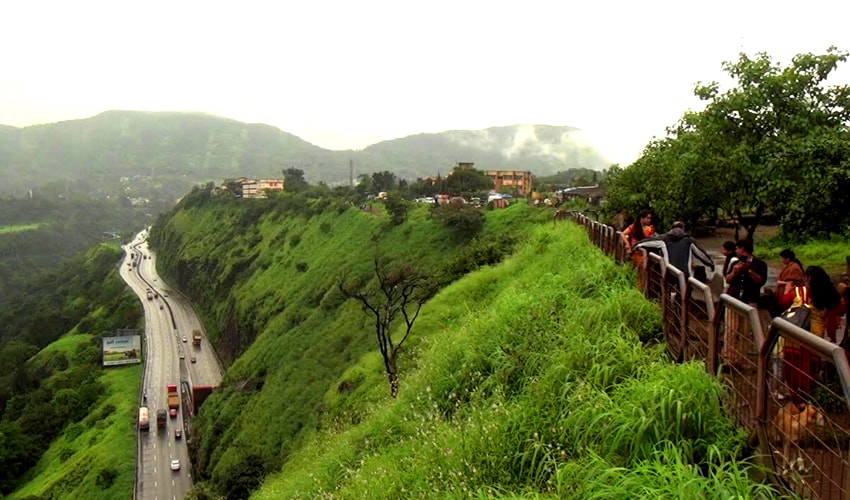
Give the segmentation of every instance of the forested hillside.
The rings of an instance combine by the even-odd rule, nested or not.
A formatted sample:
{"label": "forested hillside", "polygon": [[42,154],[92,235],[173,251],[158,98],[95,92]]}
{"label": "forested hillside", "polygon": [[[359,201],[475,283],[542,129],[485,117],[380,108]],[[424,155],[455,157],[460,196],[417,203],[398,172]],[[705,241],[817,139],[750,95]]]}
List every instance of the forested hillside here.
{"label": "forested hillside", "polygon": [[139,206],[132,206],[126,197],[112,198],[93,198],[81,192],[54,184],[36,190],[32,196],[19,199],[0,198],[0,307],[15,289],[23,287],[35,276],[58,268],[62,260],[87,249],[98,242],[107,240],[118,241],[121,234],[125,235],[150,223],[151,217],[172,203],[154,200],[147,204]]}
{"label": "forested hillside", "polygon": [[434,134],[422,134],[375,144],[362,151],[334,151],[321,148],[271,126],[260,124],[247,124],[225,118],[196,113],[109,111],[90,118],[21,128],[0,127],[0,191],[22,196],[27,190],[52,181],[86,182],[93,192],[116,184],[121,177],[143,176],[160,180],[161,188],[184,192],[196,183],[241,176],[277,177],[285,167],[303,169],[309,181],[347,182],[349,178],[349,161],[355,162],[355,175],[387,170],[410,180],[448,171],[458,161],[475,161],[479,168],[531,170],[539,176],[574,167],[604,169],[609,164],[574,128],[536,125],[498,127],[477,131],[457,131]]}
{"label": "forested hillside", "polygon": [[[395,225],[380,203],[365,211],[337,196],[311,197],[311,193],[287,194],[267,200],[240,200],[210,196],[205,190],[196,190],[155,224],[149,237],[157,252],[161,271],[195,302],[221,358],[229,365],[221,389],[206,401],[196,424],[201,436],[192,450],[198,473],[211,490],[231,498],[244,498],[268,474],[279,470],[296,447],[303,433],[323,424],[325,394],[343,372],[364,354],[376,349],[374,326],[354,301],[344,299],[337,287],[344,274],[369,277],[376,254],[412,264],[446,283],[479,265],[496,262],[524,237],[532,220],[550,220],[551,213],[521,205],[488,213],[476,239],[473,232],[459,232],[456,227],[475,227],[477,209],[471,216],[473,222],[430,218],[431,205],[413,206],[407,220]],[[402,387],[410,364],[405,354],[400,361]]]}
{"label": "forested hillside", "polygon": [[32,279],[26,287],[16,291],[0,309],[0,410],[0,494],[13,498],[33,496],[40,498],[116,498],[131,495],[134,476],[134,437],[128,426],[133,420],[141,373],[141,366],[118,367],[108,370],[101,369],[101,337],[112,335],[117,328],[140,327],[141,306],[117,273],[117,265],[123,252],[115,245],[100,244],[68,260],[57,270]]}
{"label": "forested hillside", "polygon": [[[315,196],[318,190],[275,196],[267,200],[234,200],[198,188],[154,225],[150,239],[163,272],[197,304],[212,340],[228,366],[222,385],[204,404],[195,423],[200,438],[191,442],[198,498],[246,498],[265,483],[259,495],[270,498],[335,496],[398,498],[413,495],[548,493],[556,497],[570,490],[592,492],[583,484],[601,474],[633,482],[622,491],[638,494],[644,484],[663,497],[666,482],[692,482],[694,491],[716,488],[745,493],[760,488],[747,480],[746,465],[735,461],[744,444],[719,407],[718,387],[699,366],[671,366],[656,345],[660,332],[657,309],[632,288],[630,272],[611,263],[588,244],[581,230],[564,224],[552,228],[551,212],[520,203],[503,210],[483,210],[484,224],[476,235],[477,209],[459,209],[449,215],[430,205],[413,205],[407,217],[399,217],[395,200],[359,209],[341,196]],[[399,398],[392,399],[384,361],[378,352],[374,319],[357,300],[347,298],[339,284],[374,278],[375,256],[411,265],[438,279],[444,288],[425,305],[399,358]],[[617,490],[602,479],[597,487],[615,494]],[[404,335],[404,321],[398,320],[396,341]],[[597,409],[606,417],[593,423]],[[482,266],[495,266],[469,276]]]}

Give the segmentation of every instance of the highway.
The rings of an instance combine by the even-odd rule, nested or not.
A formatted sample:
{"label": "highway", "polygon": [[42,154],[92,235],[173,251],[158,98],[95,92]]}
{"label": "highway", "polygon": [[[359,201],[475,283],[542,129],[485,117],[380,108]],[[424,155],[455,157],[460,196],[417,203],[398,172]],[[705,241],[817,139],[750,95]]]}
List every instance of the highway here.
{"label": "highway", "polygon": [[[139,297],[144,307],[146,366],[139,406],[147,405],[150,412],[150,432],[137,431],[139,447],[135,499],[174,500],[185,498],[192,485],[192,470],[187,447],[190,412],[188,391],[192,385],[219,385],[222,375],[222,371],[201,323],[190,303],[180,294],[163,283],[156,274],[155,256],[146,243],[147,231],[141,231],[133,241],[123,246],[126,254],[120,270],[121,277]],[[181,406],[176,417],[168,417],[165,428],[159,428],[156,419],[157,410],[167,409],[167,384],[177,384],[181,394]],[[204,332],[201,347],[192,346],[192,332],[195,328]],[[174,472],[170,465],[175,459],[180,461],[180,469]],[[151,301],[147,299],[148,288],[156,295]],[[181,429],[182,437],[178,439],[174,434],[177,429]]]}

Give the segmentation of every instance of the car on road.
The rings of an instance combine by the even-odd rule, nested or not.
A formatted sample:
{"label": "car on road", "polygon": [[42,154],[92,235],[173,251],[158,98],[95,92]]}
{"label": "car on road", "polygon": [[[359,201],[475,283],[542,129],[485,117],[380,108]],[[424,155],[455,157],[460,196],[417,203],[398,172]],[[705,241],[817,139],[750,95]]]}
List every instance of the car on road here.
{"label": "car on road", "polygon": [[170,467],[172,471],[176,471],[180,470],[181,465],[179,459],[175,459],[171,461],[171,463]]}
{"label": "car on road", "polygon": [[160,305],[159,309],[162,310],[164,309],[164,306],[162,305]]}
{"label": "car on road", "polygon": [[169,414],[171,418],[176,418],[177,416],[177,411],[174,407],[169,410]]}
{"label": "car on road", "polygon": [[179,429],[175,429],[174,434],[174,436],[175,440],[179,440],[182,439],[182,430],[178,428]]}
{"label": "car on road", "polygon": [[185,336],[182,337],[182,342],[186,343],[187,341],[188,343],[188,338]]}
{"label": "car on road", "polygon": [[184,358],[185,360],[185,354],[181,352],[179,355],[179,359],[183,360]]}
{"label": "car on road", "polygon": [[197,362],[196,357],[192,356],[190,359],[191,364],[192,363],[196,363]]}

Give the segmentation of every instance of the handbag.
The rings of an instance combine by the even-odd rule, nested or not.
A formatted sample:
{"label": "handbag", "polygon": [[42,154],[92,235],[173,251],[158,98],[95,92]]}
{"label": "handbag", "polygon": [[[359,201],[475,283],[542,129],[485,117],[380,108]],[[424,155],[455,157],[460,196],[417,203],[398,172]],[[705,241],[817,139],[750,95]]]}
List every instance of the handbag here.
{"label": "handbag", "polygon": [[807,290],[803,287],[795,287],[796,296],[794,302],[786,311],[782,313],[781,318],[805,330],[809,331],[811,327],[811,319],[810,315],[811,311],[808,303]]}

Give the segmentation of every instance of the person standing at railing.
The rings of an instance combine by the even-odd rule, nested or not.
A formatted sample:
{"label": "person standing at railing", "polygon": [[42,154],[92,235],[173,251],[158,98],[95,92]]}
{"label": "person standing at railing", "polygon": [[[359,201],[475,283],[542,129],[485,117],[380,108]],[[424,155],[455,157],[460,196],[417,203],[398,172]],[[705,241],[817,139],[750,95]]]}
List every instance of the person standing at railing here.
{"label": "person standing at railing", "polygon": [[642,290],[644,289],[643,274],[640,270],[643,264],[643,255],[639,252],[633,252],[634,248],[639,242],[654,236],[656,232],[652,222],[652,213],[648,210],[643,210],[637,220],[623,231],[622,236],[627,253],[631,254],[632,263],[638,268],[638,287]]}
{"label": "person standing at railing", "polygon": [[[835,342],[835,333],[838,327],[840,317],[843,313],[841,297],[825,270],[818,266],[811,266],[805,271],[806,285],[792,288],[779,299],[779,305],[784,308],[797,307],[807,307],[809,311],[809,331],[816,336]],[[782,352],[785,364],[785,377],[794,402],[801,403],[810,390],[813,382],[818,378],[821,364],[820,358],[804,345],[790,340],[785,340]]]}
{"label": "person standing at railing", "polygon": [[704,281],[707,274],[704,270],[707,268],[713,271],[715,266],[711,258],[693,239],[690,235],[685,232],[685,222],[676,221],[669,232],[661,234],[637,244],[635,248],[660,249],[665,261],[684,273],[686,279],[690,277],[694,269],[703,268],[702,272],[694,273],[698,276],[702,276]]}
{"label": "person standing at railing", "polygon": [[[746,304],[756,307],[761,293],[761,289],[767,279],[768,269],[766,263],[753,255],[753,244],[751,240],[741,239],[736,242],[736,255],[738,260],[726,276],[726,280],[729,284],[726,293]],[[723,352],[723,356],[727,365],[739,368],[742,357],[739,350],[739,340],[744,332],[739,332],[741,323],[737,312],[727,308],[725,314],[725,326]],[[756,344],[751,332],[747,337],[751,344],[747,351],[752,352],[759,348]]]}

